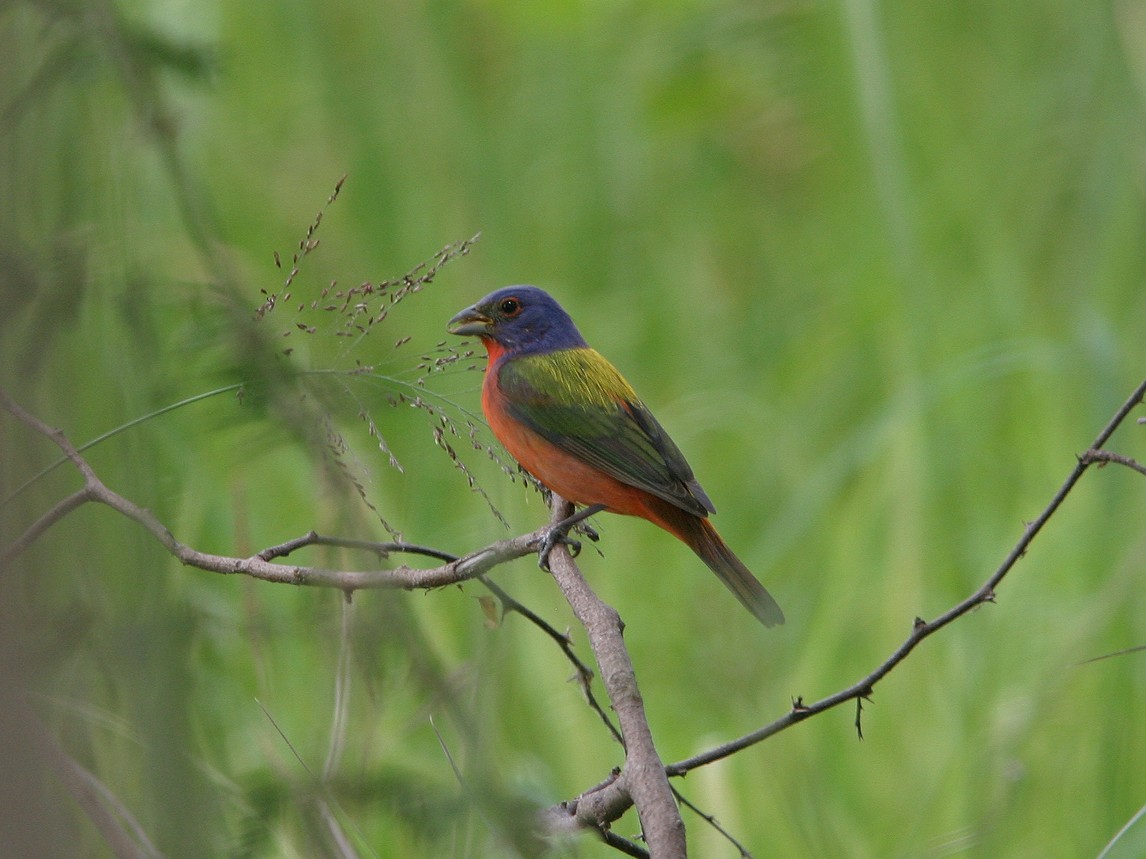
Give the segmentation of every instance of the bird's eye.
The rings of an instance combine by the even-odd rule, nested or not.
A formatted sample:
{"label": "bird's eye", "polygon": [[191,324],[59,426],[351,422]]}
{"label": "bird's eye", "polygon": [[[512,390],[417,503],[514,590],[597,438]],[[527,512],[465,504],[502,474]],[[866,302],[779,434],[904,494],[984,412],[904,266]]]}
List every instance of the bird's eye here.
{"label": "bird's eye", "polygon": [[499,309],[504,316],[511,317],[516,316],[522,310],[522,303],[516,298],[510,297],[501,301],[499,305]]}

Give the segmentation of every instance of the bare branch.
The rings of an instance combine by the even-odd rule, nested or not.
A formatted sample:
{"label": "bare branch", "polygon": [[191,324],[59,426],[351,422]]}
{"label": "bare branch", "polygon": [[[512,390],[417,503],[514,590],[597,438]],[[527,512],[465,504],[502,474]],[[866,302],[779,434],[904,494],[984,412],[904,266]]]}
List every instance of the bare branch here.
{"label": "bare branch", "polygon": [[[599,599],[591,589],[564,545],[558,544],[550,555],[549,562],[554,577],[579,621],[586,630],[611,703],[620,723],[626,754],[625,766],[613,787],[621,783],[637,809],[646,841],[652,854],[662,859],[686,856],[685,829],[663,766],[655,747],[632,664],[623,640],[623,623],[617,612]],[[616,817],[600,813],[604,810],[584,796],[574,812],[581,825],[598,827]],[[551,525],[563,522],[574,512],[571,504],[554,495]]]}
{"label": "bare branch", "polygon": [[1145,379],[1115,413],[1085,453],[1079,456],[1074,468],[1037,518],[1027,525],[1018,541],[999,566],[976,591],[941,615],[928,623],[916,617],[910,635],[887,659],[867,675],[849,687],[812,704],[806,704],[798,697],[786,715],[744,736],[695,756],[669,765],[666,770],[670,776],[681,776],[696,768],[719,760],[766,739],[806,719],[851,700],[857,701],[856,728],[860,729],[859,717],[861,701],[870,697],[876,684],[904,660],[921,641],[982,604],[994,601],[997,586],[1025,554],[1033,540],[1058,509],[1092,463],[1115,462],[1126,465],[1134,461],[1102,450],[1103,446],[1134,409],[1146,399]]}
{"label": "bare branch", "polygon": [[673,792],[678,802],[696,814],[737,849],[742,859],[753,859],[752,854],[730,833],[722,826],[714,815],[706,813],[674,787]]}
{"label": "bare branch", "polygon": [[1092,448],[1081,455],[1080,459],[1087,464],[1097,464],[1102,467],[1109,463],[1116,463],[1132,469],[1146,476],[1146,467],[1129,457],[1116,453],[1096,448]]}
{"label": "bare branch", "polygon": [[54,524],[87,501],[104,504],[141,525],[171,554],[185,565],[220,574],[240,574],[266,581],[298,585],[338,588],[347,592],[364,589],[427,589],[459,583],[482,575],[497,565],[535,552],[548,529],[543,527],[532,533],[501,541],[435,568],[421,569],[403,565],[392,569],[366,571],[336,570],[305,566],[276,564],[264,558],[280,557],[311,541],[309,535],[246,558],[205,553],[179,542],[155,515],[108,488],[61,430],[52,428],[25,410],[0,389],[0,406],[35,431],[51,439],[63,452],[84,478],[84,488],[56,505],[0,554],[5,567]]}
{"label": "bare branch", "polygon": [[[1090,464],[1112,462],[1135,468],[1136,462],[1101,449],[1114,432],[1146,397],[1146,381],[1143,381],[1116,412],[1038,517],[1026,526],[1019,540],[997,569],[976,591],[933,621],[914,620],[911,634],[885,661],[859,681],[836,693],[812,704],[805,704],[802,698],[796,698],[787,714],[754,732],[698,755],[667,766],[664,770],[669,777],[683,776],[692,770],[734,754],[813,716],[852,700],[856,701],[856,728],[861,731],[862,702],[870,697],[876,684],[905,659],[920,642],[981,604],[994,601],[996,587],[1025,553],[1036,536],[1069,494]],[[586,791],[575,799],[550,808],[542,815],[552,831],[603,824],[618,819],[632,803],[627,778],[615,772],[610,778]],[[552,558],[567,559],[567,553],[559,546]]]}
{"label": "bare branch", "polygon": [[56,503],[23,532],[15,541],[0,554],[0,570],[6,568],[9,563],[25,551],[46,531],[56,523],[83,504],[91,500],[86,490],[79,490]]}

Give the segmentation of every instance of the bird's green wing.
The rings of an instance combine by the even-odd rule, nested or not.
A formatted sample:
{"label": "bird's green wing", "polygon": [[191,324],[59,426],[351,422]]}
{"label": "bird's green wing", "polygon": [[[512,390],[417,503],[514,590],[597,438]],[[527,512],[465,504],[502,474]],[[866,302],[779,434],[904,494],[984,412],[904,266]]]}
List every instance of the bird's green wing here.
{"label": "bird's green wing", "polygon": [[499,367],[497,383],[510,414],[553,444],[624,483],[649,492],[693,514],[704,517],[715,509],[695,478],[682,453],[618,371],[602,355],[587,347],[510,358]]}

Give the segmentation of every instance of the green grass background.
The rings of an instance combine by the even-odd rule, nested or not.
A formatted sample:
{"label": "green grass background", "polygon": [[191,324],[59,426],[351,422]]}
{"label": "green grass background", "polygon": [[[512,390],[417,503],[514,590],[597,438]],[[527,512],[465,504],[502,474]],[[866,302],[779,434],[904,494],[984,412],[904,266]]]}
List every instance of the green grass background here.
{"label": "green grass background", "polygon": [[[242,556],[309,530],[385,539],[381,523],[305,444],[305,426],[272,383],[288,363],[268,357],[296,318],[283,306],[251,334],[249,313],[284,281],[271,253],[289,257],[341,174],[349,175],[292,287],[296,302],[326,286],[397,277],[449,242],[482,233],[480,242],[352,347],[326,327],[290,338],[298,369],[376,366],[376,377],[310,379],[310,390],[344,432],[367,497],[406,538],[460,553],[508,535],[432,439],[433,415],[385,400],[415,381],[454,311],[503,283],[536,282],[558,295],[591,342],[620,367],[682,447],[718,508],[717,527],[784,605],[788,625],[765,633],[682,545],[644,523],[603,517],[601,550],[583,554],[588,579],[621,612],[661,755],[672,762],[734,737],[860,678],[906,637],[914,617],[932,618],[974,589],[994,568],[1146,370],[1146,12],[1139,2],[589,2],[14,2],[0,7],[0,378],[16,399],[79,442],[193,396],[244,380],[254,393],[240,402],[229,392],[148,420],[91,449],[91,462],[111,486],[159,515],[185,543]],[[336,593],[224,578],[180,567],[135,526],[104,509],[82,509],[57,526],[0,578],[1,675],[170,856],[338,856],[319,809],[322,763],[336,759],[326,796],[358,856],[525,856],[530,808],[570,798],[604,778],[622,757],[580,697],[556,648],[518,616],[488,629],[475,584],[424,594],[359,593],[348,611]],[[990,605],[941,632],[878,686],[857,742],[851,707],[825,714],[678,784],[757,856],[1094,856],[1146,802],[1146,656],[1139,652],[1083,666],[1082,660],[1146,643],[1146,482],[1125,468],[1090,472]],[[52,776],[18,767],[25,728],[16,718],[1,767],[7,842],[35,855],[112,855]],[[546,507],[462,439],[457,450],[517,534],[538,526]],[[6,416],[0,423],[4,496],[57,457],[57,451]],[[560,629],[573,622],[552,584],[527,558],[499,570],[495,579]],[[5,544],[78,481],[63,467],[0,508]],[[480,373],[457,366],[426,381],[455,422],[478,407]],[[735,848],[686,810],[693,855],[738,856]],[[1112,446],[1146,460],[1146,427],[1128,423]],[[350,658],[346,726],[333,723],[339,659]],[[356,414],[373,417],[404,470],[391,469]],[[430,720],[481,802],[467,807]],[[602,856],[607,848],[587,842],[549,846],[554,855]],[[1109,855],[1146,855],[1140,824]],[[363,565],[362,556],[311,551],[309,563]]]}

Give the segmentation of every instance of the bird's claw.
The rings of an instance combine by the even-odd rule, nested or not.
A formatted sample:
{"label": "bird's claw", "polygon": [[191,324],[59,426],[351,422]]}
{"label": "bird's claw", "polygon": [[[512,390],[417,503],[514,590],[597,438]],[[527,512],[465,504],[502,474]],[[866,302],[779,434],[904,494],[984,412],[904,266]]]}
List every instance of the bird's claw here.
{"label": "bird's claw", "polygon": [[[539,559],[538,564],[543,571],[550,572],[549,556],[555,546],[559,544],[566,546],[571,557],[575,557],[580,553],[581,547],[580,541],[570,538],[567,533],[567,529],[560,526],[556,526],[549,529],[543,537],[538,550]],[[599,539],[594,531],[590,539]]]}
{"label": "bird's claw", "polygon": [[586,507],[565,519],[554,524],[546,532],[539,547],[539,565],[544,571],[549,571],[548,557],[554,547],[560,543],[567,547],[572,557],[576,557],[581,549],[581,542],[568,536],[571,529],[576,528],[590,540],[596,542],[599,538],[598,533],[585,520],[589,517],[607,508],[602,504],[594,504]]}

